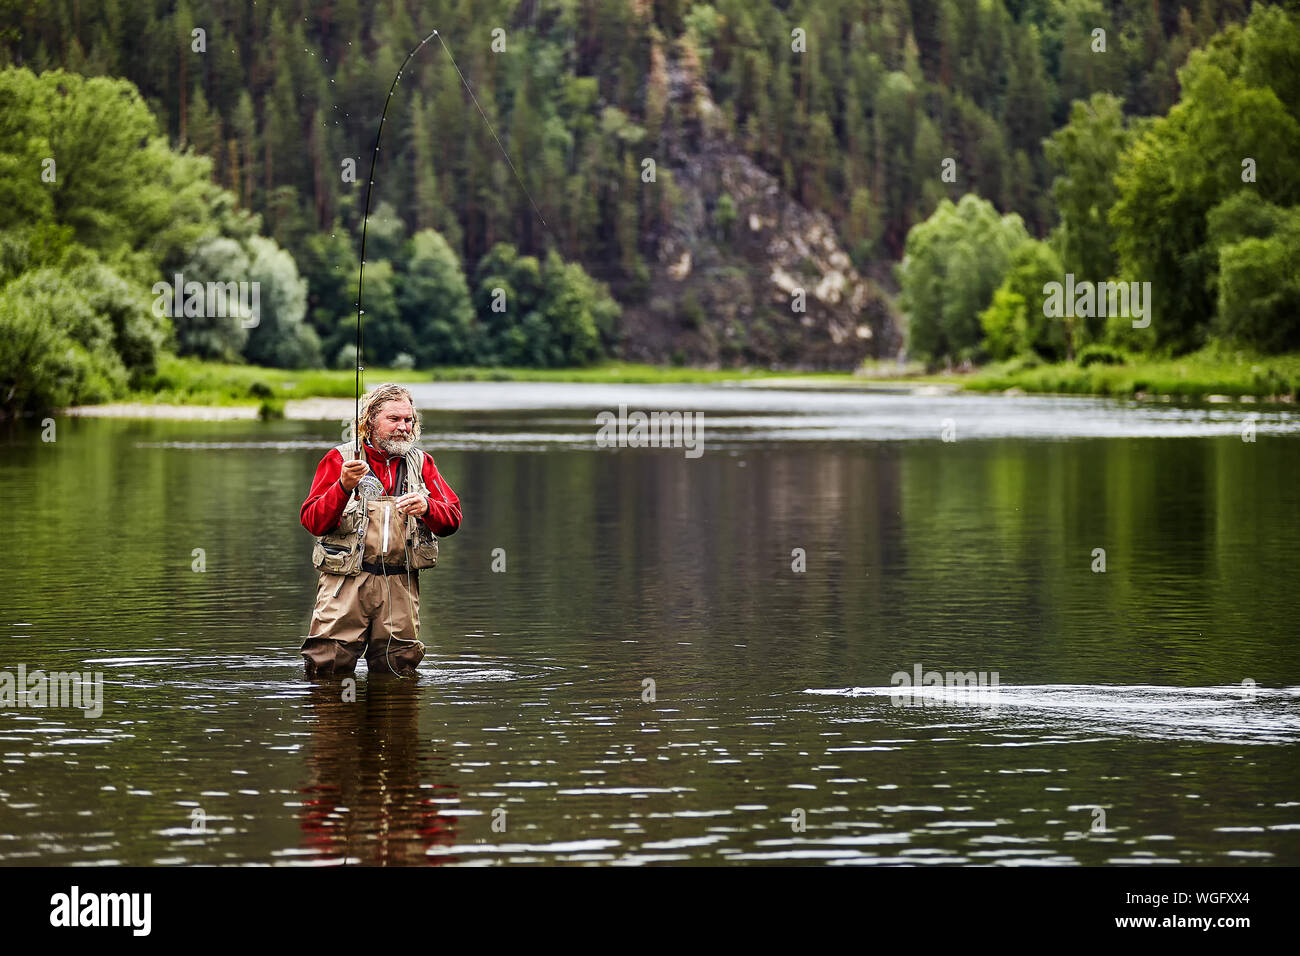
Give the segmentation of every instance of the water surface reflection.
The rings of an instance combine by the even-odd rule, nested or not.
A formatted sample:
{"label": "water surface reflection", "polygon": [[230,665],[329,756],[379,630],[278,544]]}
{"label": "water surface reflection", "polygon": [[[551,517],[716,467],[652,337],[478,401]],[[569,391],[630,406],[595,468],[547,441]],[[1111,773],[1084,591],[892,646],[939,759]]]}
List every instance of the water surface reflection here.
{"label": "water surface reflection", "polygon": [[[1300,669],[1291,578],[1300,562],[1300,494],[1295,416],[1269,411],[1247,444],[1230,409],[1128,408],[1120,403],[774,393],[491,389],[428,393],[427,444],[465,503],[466,522],[422,581],[423,638],[430,647],[418,683],[372,680],[361,667],[353,702],[340,684],[305,682],[298,653],[315,585],[297,509],[316,460],[337,438],[336,423],[61,420],[56,444],[24,429],[2,438],[0,502],[16,545],[0,552],[0,669],[91,670],[104,674],[104,712],[0,707],[0,863],[285,865],[777,863],[1300,863]],[[717,443],[694,461],[671,449],[595,449],[594,412],[622,401],[655,409],[688,400],[718,417]],[[998,708],[892,706],[890,674],[915,668],[999,673]],[[937,440],[943,416],[956,415],[958,442]]]}

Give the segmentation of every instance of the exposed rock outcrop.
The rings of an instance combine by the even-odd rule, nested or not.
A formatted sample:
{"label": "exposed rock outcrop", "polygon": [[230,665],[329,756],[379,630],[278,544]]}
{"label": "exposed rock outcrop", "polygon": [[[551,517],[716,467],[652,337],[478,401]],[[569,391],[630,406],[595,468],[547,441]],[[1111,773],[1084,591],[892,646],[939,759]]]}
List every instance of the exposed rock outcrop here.
{"label": "exposed rock outcrop", "polygon": [[727,366],[751,363],[782,367],[851,368],[868,356],[895,354],[898,347],[897,323],[887,296],[873,281],[857,273],[839,242],[828,216],[800,205],[782,189],[777,179],[748,158],[719,128],[718,112],[693,65],[689,49],[666,62],[667,104],[658,170],[667,169],[676,192],[675,216],[657,235],[647,302],[625,306],[621,331],[623,355],[630,360],[659,361],[674,359]]}

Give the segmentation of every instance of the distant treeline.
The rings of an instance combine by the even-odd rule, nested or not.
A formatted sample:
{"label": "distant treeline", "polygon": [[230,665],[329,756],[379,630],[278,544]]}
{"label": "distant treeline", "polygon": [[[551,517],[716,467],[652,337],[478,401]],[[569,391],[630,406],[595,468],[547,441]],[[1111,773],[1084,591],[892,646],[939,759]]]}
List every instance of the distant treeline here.
{"label": "distant treeline", "polygon": [[[149,389],[162,352],[293,368],[356,365],[355,314],[339,315],[321,305],[307,315],[309,283],[285,248],[259,234],[260,216],[240,210],[235,195],[213,182],[209,158],[171,148],[135,87],[125,80],[10,67],[0,73],[0,410],[11,414],[118,397],[130,388]],[[366,358],[397,367],[451,363],[552,367],[587,364],[606,352],[620,311],[605,287],[552,250],[541,260],[500,242],[478,261],[472,287],[443,235],[429,228],[406,238],[392,209],[381,203],[371,230],[364,303]],[[355,298],[357,257],[347,236],[307,236],[307,251],[321,256],[315,289],[344,307]]]}
{"label": "distant treeline", "polygon": [[[341,160],[367,158],[380,108],[402,56],[430,30],[439,29],[558,237],[563,257],[582,261],[603,278],[633,280],[638,261],[652,250],[660,205],[639,188],[640,159],[654,156],[668,116],[668,76],[662,54],[688,44],[736,141],[804,203],[832,214],[863,265],[873,256],[899,256],[909,226],[932,212],[939,198],[974,190],[1042,235],[1055,219],[1043,138],[1067,121],[1071,102],[1105,91],[1122,98],[1127,114],[1162,115],[1177,99],[1176,67],[1226,23],[1245,19],[1248,0],[794,0],[720,0],[713,4],[674,0],[475,0],[473,4],[419,0],[265,0],[257,5],[199,0],[11,3],[1,56],[39,72],[52,67],[130,79],[157,112],[171,141],[212,157],[216,179],[263,219],[273,238],[299,258],[307,235],[356,226],[359,189],[340,178]],[[377,171],[380,196],[394,202],[406,232],[437,228],[470,264],[503,238],[536,255],[549,240],[440,46],[414,59],[389,112],[389,137]],[[942,184],[936,173],[944,156],[957,160],[958,183]],[[1106,30],[1105,54],[1092,50],[1095,29]],[[193,53],[194,29],[204,30],[206,53]]]}
{"label": "distant treeline", "polygon": [[[440,45],[413,60],[389,111],[369,232],[366,299],[378,361],[562,364],[586,361],[618,347],[618,305],[650,296],[647,265],[674,210],[671,170],[661,166],[658,190],[645,187],[638,173],[683,121],[669,92],[683,62],[699,70],[719,108],[716,124],[799,200],[830,215],[859,269],[878,275],[905,252],[911,228],[972,192],[1038,239],[1058,229],[1051,249],[1073,263],[1077,230],[1060,228],[1097,183],[1052,188],[1072,149],[1052,131],[1082,125],[1071,105],[1081,100],[1129,138],[1141,128],[1131,117],[1167,114],[1179,100],[1178,70],[1192,49],[1250,14],[1248,0],[795,0],[716,1],[564,0],[260,2],[0,0],[0,65],[130,81],[99,89],[67,74],[51,83],[11,69],[0,91],[1,282],[27,282],[18,292],[0,289],[0,321],[29,323],[45,281],[24,275],[41,269],[108,268],[137,296],[181,268],[226,279],[260,276],[273,292],[254,329],[180,327],[139,317],[118,331],[120,367],[96,367],[81,377],[108,389],[147,364],[145,340],[191,353],[285,365],[346,364],[364,184],[379,111],[402,56],[435,26],[446,39],[526,186],[524,192]],[[917,353],[939,357],[989,353],[978,317],[1004,276],[997,270],[979,280],[972,311],[940,305],[953,334],[912,336]],[[1037,348],[1051,335],[1004,320],[995,350]],[[124,322],[95,305],[97,339],[67,333],[85,349]],[[1111,249],[1122,265],[1149,266],[1117,233]],[[1208,322],[1220,290],[1211,289],[1190,305]],[[52,184],[33,178],[51,155],[62,171]],[[143,155],[122,161],[111,148],[150,142]],[[1185,315],[1164,342],[1192,343]],[[1002,250],[1025,272],[1023,242]],[[492,296],[506,279],[519,284],[503,304]],[[1085,230],[1106,229],[1092,203]]]}
{"label": "distant treeline", "polygon": [[1216,343],[1267,353],[1300,349],[1300,13],[1258,5],[1245,26],[1231,25],[1194,54],[1180,72],[1182,95],[1166,116],[1126,121],[1118,98],[1105,93],[1074,103],[1068,124],[1047,139],[1047,157],[1057,172],[1052,189],[1060,220],[1045,241],[1033,238],[1017,214],[1000,215],[987,200],[969,194],[955,205],[945,200],[928,220],[910,231],[899,271],[913,354],[929,359],[1013,358],[1122,362],[1125,352],[1175,355]]}

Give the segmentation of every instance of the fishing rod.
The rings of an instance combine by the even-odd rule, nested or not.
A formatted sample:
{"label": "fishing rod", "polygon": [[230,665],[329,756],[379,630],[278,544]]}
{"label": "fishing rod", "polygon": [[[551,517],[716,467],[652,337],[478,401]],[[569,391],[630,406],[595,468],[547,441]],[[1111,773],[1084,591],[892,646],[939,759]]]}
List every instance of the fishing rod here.
{"label": "fishing rod", "polygon": [[[388,108],[399,81],[408,63],[430,40],[436,36],[454,68],[524,193],[547,231],[553,233],[514,165],[442,37],[437,30],[433,30],[409,51],[395,75],[387,95],[376,134],[366,192],[358,282],[357,307],[356,365],[354,424],[357,460],[361,460],[361,443],[359,415],[360,375],[363,370],[362,297],[368,219],[378,151]],[[383,494],[382,484],[368,473],[359,485],[363,496],[376,497]]]}
{"label": "fishing rod", "polygon": [[[363,460],[362,455],[359,413],[360,375],[363,370],[362,307],[363,281],[366,250],[367,226],[377,158],[386,114],[397,85],[407,64],[412,58],[435,35],[436,31],[423,38],[406,56],[394,77],[387,95],[376,134],[372,155],[366,193],[358,279],[355,361],[356,365],[354,393],[354,435],[357,461]],[[358,485],[358,492],[364,498],[374,498],[383,494],[382,484],[369,472]]]}
{"label": "fishing rod", "polygon": [[[432,38],[437,37],[443,49],[523,191],[547,231],[555,236],[528,190],[445,42],[435,29],[409,51],[395,75],[384,103],[372,153],[364,207],[361,250],[358,277],[355,392],[354,397],[354,433],[357,460],[362,460],[360,425],[360,377],[363,370],[363,286],[368,220],[378,154],[387,111],[394,93],[408,63]],[[364,509],[368,501],[381,497],[384,493],[383,484],[369,471],[358,483],[357,491]],[[388,645],[385,652],[385,661],[391,661],[392,626],[390,605]],[[407,558],[407,592],[410,597],[410,556],[408,547]],[[385,513],[384,522],[385,543],[381,550],[387,552],[388,519]],[[387,573],[383,580],[387,590]]]}

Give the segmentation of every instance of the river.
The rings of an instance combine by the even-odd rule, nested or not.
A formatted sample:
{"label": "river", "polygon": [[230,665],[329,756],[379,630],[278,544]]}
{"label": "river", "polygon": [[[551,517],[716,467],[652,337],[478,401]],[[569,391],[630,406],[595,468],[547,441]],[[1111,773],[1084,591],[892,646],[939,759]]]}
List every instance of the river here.
{"label": "river", "polygon": [[[1300,420],[1294,412],[1038,397],[911,395],[726,387],[470,383],[415,385],[428,450],[462,499],[466,521],[422,579],[424,661],[417,681],[370,679],[361,664],[355,689],[304,679],[297,647],[307,628],[315,578],[298,512],[316,462],[340,437],[340,422],[192,422],[57,417],[52,442],[32,423],[2,437],[0,498],[11,537],[0,553],[0,668],[102,674],[102,712],[12,705],[0,708],[0,864],[337,864],[668,863],[1300,864],[1300,658],[1294,578],[1300,563]],[[702,450],[597,446],[596,412],[620,408],[701,413]],[[899,692],[902,676],[970,674],[978,686]]]}

